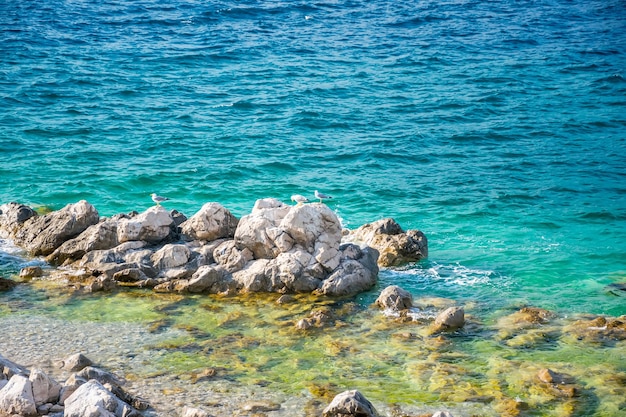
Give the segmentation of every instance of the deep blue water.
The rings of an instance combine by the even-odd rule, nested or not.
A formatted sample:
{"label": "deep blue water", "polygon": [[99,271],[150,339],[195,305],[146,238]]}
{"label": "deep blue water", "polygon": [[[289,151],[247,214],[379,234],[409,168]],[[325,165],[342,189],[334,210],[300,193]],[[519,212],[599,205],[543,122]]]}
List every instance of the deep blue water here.
{"label": "deep blue water", "polygon": [[[0,202],[16,201],[55,208],[86,198],[105,216],[149,207],[151,191],[171,197],[168,207],[191,214],[207,201],[218,201],[239,216],[246,214],[258,198],[276,197],[287,201],[293,192],[311,196],[316,188],[336,197],[329,204],[350,228],[384,217],[393,217],[406,228],[420,228],[430,237],[430,259],[401,271],[381,272],[381,284],[399,283],[417,295],[433,295],[478,301],[488,306],[526,303],[567,312],[626,314],[626,299],[605,290],[607,284],[626,281],[626,2],[620,1],[341,1],[311,2],[209,1],[0,1]],[[10,272],[19,266],[14,257],[1,256],[0,268]]]}

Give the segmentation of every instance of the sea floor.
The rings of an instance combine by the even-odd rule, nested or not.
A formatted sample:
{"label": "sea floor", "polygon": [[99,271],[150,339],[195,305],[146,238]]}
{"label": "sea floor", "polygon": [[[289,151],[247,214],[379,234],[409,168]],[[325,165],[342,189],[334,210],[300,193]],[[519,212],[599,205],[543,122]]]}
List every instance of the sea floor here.
{"label": "sea floor", "polygon": [[[0,311],[0,353],[12,361],[29,367],[38,366],[62,381],[67,377],[54,363],[80,351],[102,367],[126,379],[126,389],[151,403],[147,416],[173,416],[184,406],[201,407],[214,416],[253,415],[284,416],[316,416],[339,392],[358,388],[384,416],[416,416],[447,409],[457,416],[615,416],[626,408],[626,319],[586,315],[565,318],[543,309],[519,306],[493,311],[484,305],[465,303],[466,325],[460,332],[432,334],[430,323],[438,311],[456,302],[439,298],[414,298],[416,308],[404,315],[386,314],[377,308],[350,301],[296,295],[279,304],[277,293],[232,297],[162,294],[141,290],[123,290],[111,293],[83,293],[67,283],[32,281],[2,295]],[[313,316],[319,325],[305,331],[295,328],[299,319]],[[549,369],[554,380],[546,382],[545,369]]]}

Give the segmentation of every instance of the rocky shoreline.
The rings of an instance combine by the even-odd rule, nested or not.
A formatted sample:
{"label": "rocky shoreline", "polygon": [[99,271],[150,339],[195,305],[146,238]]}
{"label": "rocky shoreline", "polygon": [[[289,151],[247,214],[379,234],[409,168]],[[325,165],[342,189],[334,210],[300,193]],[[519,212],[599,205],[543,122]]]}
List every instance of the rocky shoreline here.
{"label": "rocky shoreline", "polygon": [[[32,208],[16,203],[0,205],[0,238],[10,239],[33,256],[44,256],[49,265],[65,267],[50,271],[51,278],[64,279],[77,283],[87,291],[109,290],[121,286],[150,288],[158,292],[231,294],[253,292],[299,293],[308,292],[328,296],[353,296],[376,285],[379,266],[397,265],[427,257],[427,238],[418,230],[403,231],[393,219],[384,219],[352,231],[344,230],[334,212],[322,203],[287,205],[275,199],[263,199],[256,202],[250,214],[238,219],[218,203],[207,203],[195,214],[189,218],[176,211],[169,211],[160,205],[154,206],[142,213],[120,214],[102,219],[95,208],[84,200],[39,217]],[[39,277],[44,271],[34,268],[20,274],[25,278]]]}
{"label": "rocky shoreline", "polygon": [[[28,207],[15,203],[0,206],[0,238],[11,239],[34,256],[44,256],[53,268],[25,267],[17,280],[57,283],[70,293],[81,294],[97,291],[120,293],[126,288],[182,299],[199,294],[241,297],[251,293],[274,293],[274,310],[317,300],[330,300],[334,308],[312,305],[277,323],[277,333],[320,336],[329,333],[328,356],[340,361],[361,349],[341,340],[352,332],[362,341],[364,329],[346,327],[351,308],[331,300],[345,300],[376,285],[379,267],[397,265],[427,257],[427,238],[419,231],[404,232],[392,219],[381,220],[352,231],[342,229],[338,219],[328,207],[318,203],[287,206],[275,199],[258,200],[251,214],[238,220],[217,203],[208,203],[191,219],[157,205],[143,212],[100,218],[94,208],[84,201],[41,216]],[[186,322],[182,328],[155,323],[153,332],[143,326],[99,324],[89,331],[89,323],[75,324],[39,317],[33,322],[23,319],[0,320],[0,330],[5,337],[0,346],[0,415],[163,416],[352,416],[452,416],[449,412],[421,406],[417,412],[390,403],[372,403],[353,387],[315,386],[298,395],[285,395],[264,387],[262,381],[243,387],[213,366],[194,370],[184,377],[164,371],[137,379],[136,369],[155,360],[155,349],[138,352],[135,347],[148,344],[162,351],[209,349],[214,357],[263,342],[236,332],[221,338],[206,337],[192,342],[168,342],[202,330]],[[484,317],[466,316],[466,308],[451,300],[414,299],[412,294],[393,284],[382,290],[375,302],[380,319],[366,312],[369,322],[365,335],[385,335],[378,343],[392,343],[397,352],[381,352],[381,360],[403,363],[417,392],[442,403],[451,402],[487,407],[490,412],[452,412],[456,415],[524,415],[535,407],[552,407],[557,415],[581,415],[594,407],[594,390],[611,400],[610,410],[624,406],[626,375],[618,363],[587,370],[574,369],[566,361],[558,367],[509,359],[507,352],[544,351],[563,346],[566,352],[590,348],[620,352],[626,341],[626,317],[582,316],[570,319],[530,305],[506,314],[491,323]],[[467,338],[474,339],[481,350],[489,346],[495,355],[478,373],[461,365],[456,361],[475,361],[455,346]],[[71,372],[65,366],[70,345],[73,352],[95,354],[98,365]],[[248,315],[222,313],[226,327],[231,320],[248,322]],[[9,292],[17,281],[4,279],[0,283]],[[168,314],[177,310],[176,302],[165,307]],[[11,362],[20,357],[29,369]],[[600,382],[584,382],[587,373]],[[226,354],[225,360],[246,361]],[[206,306],[207,310],[218,316],[216,307]],[[524,400],[513,392],[525,393]]]}
{"label": "rocky shoreline", "polygon": [[[415,230],[404,232],[393,219],[385,219],[353,231],[343,230],[336,215],[323,203],[288,205],[274,199],[257,200],[251,213],[239,220],[218,203],[206,203],[198,213],[188,219],[181,213],[167,210],[158,204],[142,213],[119,214],[110,218],[101,218],[95,208],[84,200],[41,216],[30,207],[17,203],[0,205],[0,237],[11,240],[33,256],[44,256],[47,263],[56,268],[26,267],[20,273],[20,280],[43,279],[69,282],[75,290],[90,292],[127,287],[150,288],[157,292],[231,294],[255,292],[274,292],[282,294],[312,292],[320,296],[351,296],[371,288],[376,284],[379,267],[419,260],[427,256],[427,241],[423,233]],[[36,367],[29,370],[0,356],[3,371],[0,378],[0,412],[7,415],[136,416],[149,407],[148,403],[122,390],[122,379],[96,367],[80,353],[62,361],[62,369],[75,371],[61,384]],[[355,391],[339,397],[323,415],[331,416],[343,414],[349,409],[361,414],[365,408],[370,416],[378,415],[372,405],[359,393]],[[302,329],[323,325],[324,317],[318,316],[300,320],[295,327]],[[181,416],[209,416],[205,411],[184,406]],[[258,405],[246,406],[248,411],[271,411],[272,406]],[[1,279],[5,290],[15,286],[14,281]]]}

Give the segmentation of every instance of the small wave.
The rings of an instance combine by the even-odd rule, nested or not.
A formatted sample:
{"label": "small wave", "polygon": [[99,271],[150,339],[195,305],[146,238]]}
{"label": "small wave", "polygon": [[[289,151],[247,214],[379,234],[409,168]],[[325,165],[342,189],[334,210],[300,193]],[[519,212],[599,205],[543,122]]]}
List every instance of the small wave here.
{"label": "small wave", "polygon": [[447,20],[449,18],[440,16],[430,15],[426,15],[424,16],[420,16],[409,19],[397,21],[389,24],[388,27],[399,28],[406,28],[410,29],[419,27],[426,24],[434,22],[439,22]]}
{"label": "small wave", "polygon": [[506,39],[503,41],[505,44],[520,45],[524,45],[535,46],[539,45],[539,42],[533,39],[524,39],[512,38],[510,39]]}
{"label": "small wave", "polygon": [[620,74],[614,74],[609,76],[600,78],[594,81],[596,83],[604,83],[617,84],[626,83],[626,78],[625,78]]}
{"label": "small wave", "polygon": [[618,218],[614,214],[608,211],[601,211],[597,212],[590,212],[581,214],[579,217],[583,219],[592,220],[615,220]]}
{"label": "small wave", "polygon": [[42,260],[36,259],[27,259],[24,251],[20,248],[14,245],[14,243],[10,240],[4,239],[0,239],[0,272],[9,273],[15,273],[25,266],[45,266],[46,264]]}

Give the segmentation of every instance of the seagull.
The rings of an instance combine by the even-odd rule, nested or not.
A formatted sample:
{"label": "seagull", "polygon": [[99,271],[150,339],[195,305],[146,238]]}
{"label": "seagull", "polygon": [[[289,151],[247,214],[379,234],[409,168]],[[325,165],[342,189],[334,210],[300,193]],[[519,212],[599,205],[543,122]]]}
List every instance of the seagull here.
{"label": "seagull", "polygon": [[315,190],[314,194],[316,198],[317,198],[321,201],[319,202],[323,202],[324,199],[331,199],[333,198],[329,195],[324,194],[319,192],[316,190]]}
{"label": "seagull", "polygon": [[309,202],[309,200],[305,197],[301,195],[297,194],[295,194],[291,196],[291,201],[294,201],[298,204],[296,205],[301,205],[306,202]]}
{"label": "seagull", "polygon": [[156,193],[152,193],[151,195],[152,199],[156,204],[158,206],[160,206],[160,203],[165,201],[170,200],[169,198],[157,195]]}

